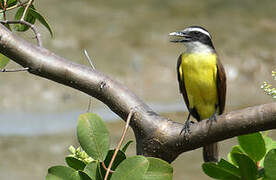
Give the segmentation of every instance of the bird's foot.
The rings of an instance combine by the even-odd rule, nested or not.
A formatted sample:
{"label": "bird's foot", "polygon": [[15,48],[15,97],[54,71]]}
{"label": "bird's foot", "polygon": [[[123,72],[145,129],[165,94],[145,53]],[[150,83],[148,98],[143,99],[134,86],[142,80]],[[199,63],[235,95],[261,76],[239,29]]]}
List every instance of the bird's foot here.
{"label": "bird's foot", "polygon": [[180,133],[180,136],[184,131],[184,136],[187,137],[190,135],[190,127],[191,123],[190,120],[187,120],[184,125]]}
{"label": "bird's foot", "polygon": [[217,116],[218,116],[215,112],[207,121],[207,123],[210,123],[210,126],[215,122],[217,121]]}

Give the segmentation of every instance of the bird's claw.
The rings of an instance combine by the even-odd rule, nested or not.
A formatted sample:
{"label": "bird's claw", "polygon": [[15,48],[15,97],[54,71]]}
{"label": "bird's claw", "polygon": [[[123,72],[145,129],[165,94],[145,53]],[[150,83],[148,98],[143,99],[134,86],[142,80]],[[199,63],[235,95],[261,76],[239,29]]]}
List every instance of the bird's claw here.
{"label": "bird's claw", "polygon": [[184,125],[184,126],[181,131],[180,133],[181,135],[184,131],[184,136],[187,137],[190,135],[190,122],[191,121],[187,120]]}
{"label": "bird's claw", "polygon": [[213,123],[217,121],[217,115],[215,112],[207,121],[208,124],[209,122],[211,126]]}

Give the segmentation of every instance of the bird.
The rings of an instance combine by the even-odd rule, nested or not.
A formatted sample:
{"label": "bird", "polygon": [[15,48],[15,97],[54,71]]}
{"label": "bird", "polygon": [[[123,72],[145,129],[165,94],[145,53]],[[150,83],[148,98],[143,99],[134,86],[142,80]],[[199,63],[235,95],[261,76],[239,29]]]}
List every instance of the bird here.
{"label": "bird", "polygon": [[[189,112],[186,122],[180,134],[181,134],[184,129],[186,135],[190,133],[190,118],[191,114],[198,122],[207,118],[211,125],[217,120],[217,116],[222,114],[225,108],[226,94],[226,76],[224,68],[215,50],[210,33],[204,28],[200,26],[191,26],[179,31],[169,33],[170,42],[183,44],[186,48],[184,52],[179,55],[177,62],[177,76],[179,84],[180,93],[182,94],[187,108]],[[205,162],[218,162],[218,142],[203,146],[203,158]]]}

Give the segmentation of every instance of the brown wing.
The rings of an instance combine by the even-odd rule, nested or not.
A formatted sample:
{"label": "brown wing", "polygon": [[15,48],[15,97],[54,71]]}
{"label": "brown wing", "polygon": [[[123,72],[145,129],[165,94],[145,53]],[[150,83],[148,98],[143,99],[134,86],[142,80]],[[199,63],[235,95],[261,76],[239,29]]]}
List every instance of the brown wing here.
{"label": "brown wing", "polygon": [[189,106],[189,102],[188,97],[186,91],[184,80],[184,73],[182,70],[182,75],[181,77],[180,70],[181,69],[179,69],[181,65],[182,61],[182,54],[178,57],[177,66],[177,72],[179,85],[179,89],[182,94],[188,110],[190,111]]}
{"label": "brown wing", "polygon": [[219,114],[222,114],[225,108],[226,94],[226,76],[224,68],[219,59],[218,57],[217,62],[217,89],[218,93],[219,109]]}

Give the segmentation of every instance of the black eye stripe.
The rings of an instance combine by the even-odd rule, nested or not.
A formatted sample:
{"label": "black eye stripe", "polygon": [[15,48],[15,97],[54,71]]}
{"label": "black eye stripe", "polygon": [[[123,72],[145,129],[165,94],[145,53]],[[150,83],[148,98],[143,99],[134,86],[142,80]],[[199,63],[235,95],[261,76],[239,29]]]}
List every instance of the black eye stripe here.
{"label": "black eye stripe", "polygon": [[190,34],[197,35],[197,36],[203,33],[197,31],[193,31],[189,33],[192,33]]}

